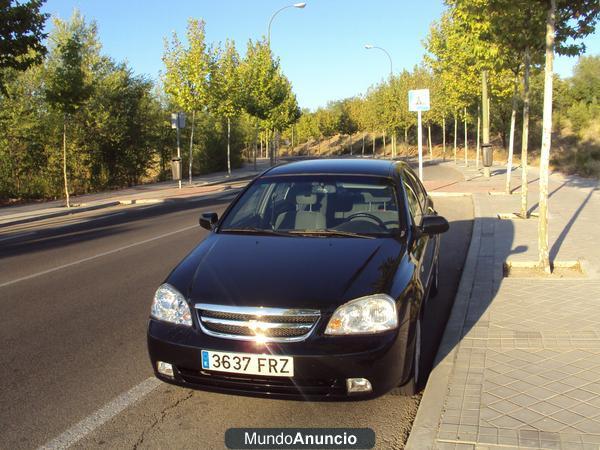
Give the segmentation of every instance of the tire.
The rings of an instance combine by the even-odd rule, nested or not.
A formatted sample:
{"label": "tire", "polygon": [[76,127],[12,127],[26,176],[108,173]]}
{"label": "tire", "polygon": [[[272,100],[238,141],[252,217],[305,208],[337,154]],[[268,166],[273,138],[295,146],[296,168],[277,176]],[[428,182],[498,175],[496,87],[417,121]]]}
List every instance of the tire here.
{"label": "tire", "polygon": [[421,317],[419,317],[415,325],[415,346],[413,354],[413,360],[412,375],[409,381],[403,385],[399,386],[396,390],[400,395],[407,396],[413,396],[419,392],[419,383],[421,375]]}
{"label": "tire", "polygon": [[439,290],[439,261],[437,261],[434,266],[432,273],[432,279],[429,294],[430,297],[434,297],[438,294]]}

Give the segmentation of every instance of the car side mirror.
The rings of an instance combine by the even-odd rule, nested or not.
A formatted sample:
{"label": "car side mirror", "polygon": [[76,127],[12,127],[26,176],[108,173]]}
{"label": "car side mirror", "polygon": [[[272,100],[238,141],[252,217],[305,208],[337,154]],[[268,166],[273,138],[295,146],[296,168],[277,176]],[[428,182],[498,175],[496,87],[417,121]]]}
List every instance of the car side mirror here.
{"label": "car side mirror", "polygon": [[218,217],[217,213],[211,212],[204,212],[206,213],[201,213],[199,220],[199,222],[200,226],[208,230],[212,231],[218,221]]}
{"label": "car side mirror", "polygon": [[420,228],[421,233],[425,234],[430,235],[440,234],[446,232],[449,228],[449,223],[444,217],[436,215],[427,215],[422,217],[422,222]]}

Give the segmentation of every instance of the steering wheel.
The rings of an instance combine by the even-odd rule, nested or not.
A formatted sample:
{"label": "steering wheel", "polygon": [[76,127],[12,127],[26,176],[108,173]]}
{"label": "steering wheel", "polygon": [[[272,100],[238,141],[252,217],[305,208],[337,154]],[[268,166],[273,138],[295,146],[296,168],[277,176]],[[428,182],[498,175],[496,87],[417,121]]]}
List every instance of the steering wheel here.
{"label": "steering wheel", "polygon": [[376,224],[385,229],[387,229],[387,227],[383,221],[378,217],[370,213],[366,212],[359,212],[351,215],[347,217],[347,221],[350,221],[356,218],[364,217],[373,220]]}

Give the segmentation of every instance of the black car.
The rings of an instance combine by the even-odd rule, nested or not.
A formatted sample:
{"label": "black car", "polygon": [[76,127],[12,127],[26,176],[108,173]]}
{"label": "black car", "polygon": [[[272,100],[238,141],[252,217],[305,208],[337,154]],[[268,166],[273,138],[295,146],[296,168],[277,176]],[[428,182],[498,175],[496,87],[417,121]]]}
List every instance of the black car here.
{"label": "black car", "polygon": [[252,181],[229,206],[220,221],[215,213],[202,213],[199,225],[212,231],[170,274],[154,296],[148,330],[148,351],[156,376],[164,381],[186,387],[226,393],[315,400],[371,399],[399,386],[401,392],[411,395],[417,390],[420,373],[421,319],[429,296],[435,295],[438,285],[439,234],[449,229],[448,222],[437,214],[421,182],[406,163],[382,160],[331,159],[296,162],[271,168]]}

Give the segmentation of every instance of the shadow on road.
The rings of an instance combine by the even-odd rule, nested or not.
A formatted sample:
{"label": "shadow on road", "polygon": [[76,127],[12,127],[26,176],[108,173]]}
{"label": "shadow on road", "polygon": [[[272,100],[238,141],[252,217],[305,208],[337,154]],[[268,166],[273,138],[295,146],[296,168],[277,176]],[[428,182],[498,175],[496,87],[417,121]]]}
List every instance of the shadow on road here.
{"label": "shadow on road", "polygon": [[35,229],[36,233],[3,243],[0,247],[0,259],[8,257],[23,255],[28,253],[67,247],[109,236],[114,236],[121,233],[144,229],[147,226],[143,222],[151,218],[156,218],[173,213],[197,209],[199,215],[201,210],[213,207],[225,207],[234,197],[235,190],[230,190],[217,198],[203,200],[199,199],[194,201],[174,201],[143,208],[126,210],[124,215],[113,216],[115,210],[104,216],[94,216],[85,221],[72,224],[57,223],[56,226]]}

